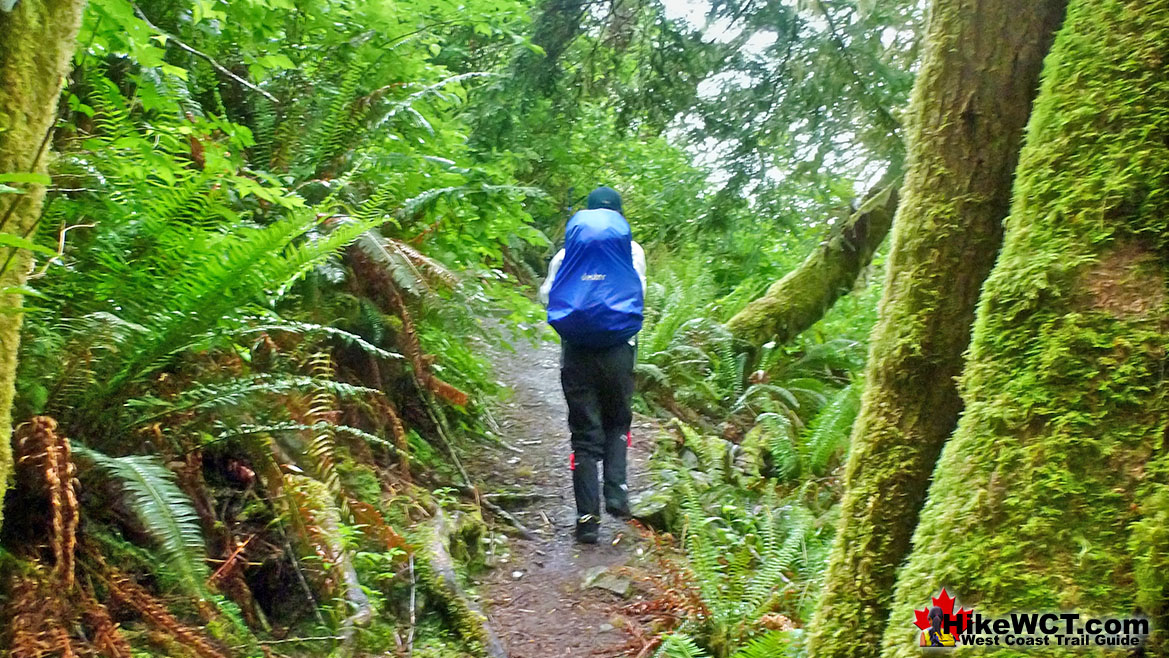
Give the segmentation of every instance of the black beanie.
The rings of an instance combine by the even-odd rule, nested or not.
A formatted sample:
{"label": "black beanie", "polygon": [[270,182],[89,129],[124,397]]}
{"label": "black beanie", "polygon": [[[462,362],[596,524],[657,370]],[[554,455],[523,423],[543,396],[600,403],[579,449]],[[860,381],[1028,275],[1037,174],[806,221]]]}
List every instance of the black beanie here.
{"label": "black beanie", "polygon": [[623,214],[622,200],[620,194],[615,190],[606,186],[601,186],[592,191],[587,198],[587,208],[591,210],[596,209],[609,209]]}

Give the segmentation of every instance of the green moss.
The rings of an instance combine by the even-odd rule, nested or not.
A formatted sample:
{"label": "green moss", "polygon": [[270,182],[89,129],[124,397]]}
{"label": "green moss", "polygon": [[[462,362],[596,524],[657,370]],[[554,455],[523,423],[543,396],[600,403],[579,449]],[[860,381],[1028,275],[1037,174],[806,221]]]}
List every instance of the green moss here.
{"label": "green moss", "polygon": [[337,452],[338,456],[337,471],[342,485],[345,491],[351,494],[359,501],[376,506],[380,505],[382,498],[382,489],[380,480],[376,472],[370,467],[355,461],[349,456],[347,451],[339,448]]}
{"label": "green moss", "polygon": [[1010,182],[1044,54],[1062,14],[1062,0],[1021,3],[1005,0],[979,3],[977,9],[956,0],[936,0],[932,3],[926,54],[915,84],[910,113],[907,173],[893,233],[878,321],[873,331],[860,412],[853,427],[840,520],[829,563],[823,597],[812,624],[809,647],[812,656],[876,656],[892,599],[897,569],[906,556],[929,479],[943,444],[955,427],[962,406],[954,380],[961,372],[981,283],[992,267],[1010,200]]}
{"label": "green moss", "polygon": [[735,337],[756,347],[773,339],[781,343],[787,342],[817,322],[838,298],[852,289],[860,272],[866,267],[889,231],[898,202],[896,186],[888,186],[868,200],[860,211],[807,257],[803,263],[771,286],[764,295],[753,301],[728,321],[727,327]]}
{"label": "green moss", "polygon": [[[1088,613],[1126,615],[1140,610],[1154,618],[1154,628],[1164,628],[1169,508],[1169,461],[1163,445],[1169,418],[1165,403],[1169,207],[1169,81],[1164,74],[1169,28],[1169,1],[1073,0],[1044,72],[1044,81],[1021,158],[1003,253],[984,287],[962,391],[967,410],[940,460],[914,539],[914,549],[899,578],[882,655],[916,657],[912,609],[943,585],[985,614],[1020,610],[1074,610]],[[1147,651],[1152,656],[1166,651],[1164,631],[1159,630]],[[1039,655],[1072,655],[1052,647]],[[1101,655],[1100,649],[1075,655]]]}
{"label": "green moss", "polygon": [[[466,645],[472,654],[478,656],[485,655],[484,646],[489,642],[484,625],[486,621],[481,612],[472,609],[464,598],[460,596],[454,584],[450,582],[430,563],[430,556],[420,552],[415,554],[415,571],[417,579],[421,586],[435,600],[450,625]],[[412,537],[416,545],[425,546],[434,541],[435,536],[433,528],[425,528]]]}
{"label": "green moss", "polygon": [[[27,172],[45,173],[48,156],[37,157],[45,136],[55,119],[57,103],[71,61],[85,0],[24,0],[11,12],[0,12],[0,112],[3,128],[0,132],[0,174]],[[13,425],[11,416],[21,315],[7,312],[0,315],[0,503],[12,472],[10,437]],[[0,216],[6,219],[3,231],[21,234],[39,217],[45,193],[44,186],[30,185],[23,195],[0,195]],[[0,276],[0,289],[13,289],[23,284],[28,274],[27,253],[21,252]],[[19,307],[21,302],[19,294],[0,295],[0,306],[7,308]],[[9,121],[8,117],[20,117],[19,121]],[[0,522],[3,511],[0,504]]]}
{"label": "green moss", "polygon": [[892,599],[895,575],[905,556],[936,459],[960,416],[961,402],[954,380],[961,372],[979,289],[994,260],[1010,200],[1010,180],[1044,54],[1064,8],[1061,0],[984,2],[975,10],[956,0],[933,1],[924,63],[916,81],[909,120],[908,167],[892,241],[877,325],[873,330],[861,409],[853,428],[841,515],[825,581],[825,592],[811,627],[808,646],[812,656],[876,657]]}

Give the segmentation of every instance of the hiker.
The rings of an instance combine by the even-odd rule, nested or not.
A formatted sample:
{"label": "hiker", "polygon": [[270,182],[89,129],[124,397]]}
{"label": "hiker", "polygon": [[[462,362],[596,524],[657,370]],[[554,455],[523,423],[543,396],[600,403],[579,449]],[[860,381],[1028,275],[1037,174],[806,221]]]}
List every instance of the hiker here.
{"label": "hiker", "polygon": [[597,461],[603,462],[603,494],[607,513],[619,518],[629,518],[628,488],[626,481],[626,452],[631,439],[631,402],[634,386],[633,370],[636,353],[636,335],[642,327],[646,264],[643,248],[632,240],[630,225],[624,217],[620,194],[608,187],[599,187],[587,196],[587,210],[578,211],[566,226],[565,245],[550,262],[548,276],[540,290],[540,299],[548,308],[548,321],[562,338],[561,381],[567,405],[572,452],[570,460],[577,513],[576,538],[582,543],[597,543],[600,533],[600,498]]}

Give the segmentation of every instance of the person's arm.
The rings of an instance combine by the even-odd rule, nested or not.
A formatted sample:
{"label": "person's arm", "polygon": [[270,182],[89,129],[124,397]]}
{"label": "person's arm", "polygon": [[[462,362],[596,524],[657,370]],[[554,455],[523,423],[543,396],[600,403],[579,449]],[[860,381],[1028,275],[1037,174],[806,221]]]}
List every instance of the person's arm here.
{"label": "person's arm", "polygon": [[632,256],[634,268],[638,274],[642,286],[643,298],[647,290],[647,281],[646,274],[647,268],[645,254],[643,249],[635,240],[632,244]]}
{"label": "person's arm", "polygon": [[548,306],[550,290],[556,275],[565,255],[564,249],[561,249],[554,257],[549,265],[548,275],[540,287],[539,292],[539,300],[544,306]]}

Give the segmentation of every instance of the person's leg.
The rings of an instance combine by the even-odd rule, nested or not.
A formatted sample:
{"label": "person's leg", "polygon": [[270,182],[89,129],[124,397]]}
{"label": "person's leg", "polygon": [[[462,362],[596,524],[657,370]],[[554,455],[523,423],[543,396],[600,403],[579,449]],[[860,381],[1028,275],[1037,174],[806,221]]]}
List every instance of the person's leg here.
{"label": "person's leg", "polygon": [[601,365],[601,370],[604,374],[604,384],[601,388],[602,423],[605,439],[605,452],[603,474],[603,493],[607,512],[617,517],[627,517],[629,513],[627,478],[627,440],[632,420],[631,401],[634,388],[633,368],[635,357],[635,347],[624,344],[607,351]]}
{"label": "person's leg", "polygon": [[595,541],[599,525],[600,499],[597,462],[604,458],[605,437],[603,428],[601,407],[597,387],[592,376],[596,366],[588,352],[564,347],[561,370],[561,381],[568,408],[568,423],[571,434],[573,486],[578,518],[576,535],[583,541]]}

